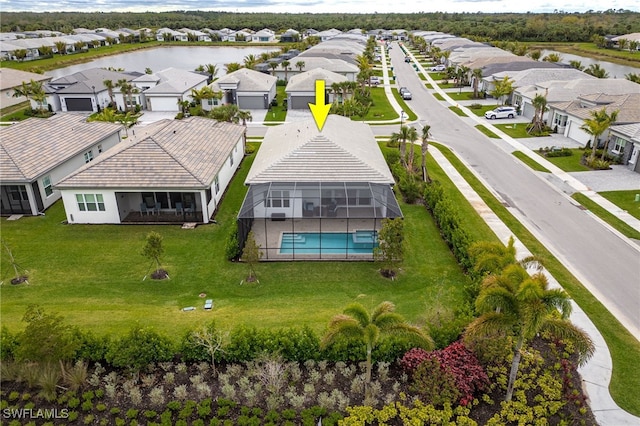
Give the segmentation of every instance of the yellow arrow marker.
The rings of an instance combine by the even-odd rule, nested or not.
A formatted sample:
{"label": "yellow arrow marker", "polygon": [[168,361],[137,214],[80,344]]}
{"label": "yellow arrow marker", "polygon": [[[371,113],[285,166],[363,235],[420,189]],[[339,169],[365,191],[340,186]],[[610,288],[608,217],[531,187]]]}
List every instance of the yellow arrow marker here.
{"label": "yellow arrow marker", "polygon": [[321,131],[324,125],[331,107],[331,104],[325,104],[325,80],[315,80],[315,97],[316,101],[315,104],[310,103],[308,104],[319,131]]}

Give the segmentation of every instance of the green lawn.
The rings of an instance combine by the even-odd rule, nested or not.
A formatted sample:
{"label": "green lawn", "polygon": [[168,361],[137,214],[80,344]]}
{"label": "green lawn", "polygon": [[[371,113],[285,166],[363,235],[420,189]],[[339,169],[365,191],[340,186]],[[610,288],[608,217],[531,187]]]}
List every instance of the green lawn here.
{"label": "green lawn", "polygon": [[460,101],[475,100],[473,96],[473,92],[463,91],[460,94],[458,91],[452,92],[450,91],[446,94],[454,100]]}
{"label": "green lawn", "polygon": [[563,157],[545,157],[547,160],[566,172],[590,171],[591,169],[584,165],[580,163],[580,160],[584,149],[577,148],[572,150],[573,154],[571,156]]}
{"label": "green lawn", "polygon": [[533,170],[548,173],[550,173],[550,171],[522,152],[520,151],[515,151],[511,153],[521,161],[527,165]]}
{"label": "green lawn", "polygon": [[408,118],[404,120],[407,121],[414,121],[418,119],[417,115],[412,111],[411,107],[400,95],[397,88],[392,88],[392,93],[396,100],[400,105],[401,106],[403,111],[408,115]]}
{"label": "green lawn", "polygon": [[487,136],[491,138],[498,139],[500,139],[501,138],[483,125],[477,125],[474,127]]}
{"label": "green lawn", "polygon": [[460,108],[456,106],[451,106],[448,108],[459,116],[466,117],[466,113]]}
{"label": "green lawn", "polygon": [[[221,327],[230,328],[241,323],[273,328],[297,325],[308,325],[318,332],[322,331],[331,317],[349,303],[364,295],[363,302],[370,307],[386,299],[397,303],[399,312],[414,321],[429,317],[435,308],[452,310],[459,306],[464,298],[463,285],[467,280],[448,249],[424,206],[400,204],[405,216],[407,257],[399,278],[392,282],[381,277],[376,264],[369,262],[271,262],[258,265],[257,270],[261,285],[239,285],[247,272],[247,265],[225,261],[224,252],[225,240],[246,191],[243,182],[253,159],[251,155],[243,163],[222,203],[216,218],[218,224],[202,225],[193,230],[184,230],[177,226],[131,225],[63,225],[65,218],[61,201],[48,209],[45,216],[23,218],[17,221],[1,220],[3,238],[11,248],[18,263],[28,270],[31,285],[0,285],[2,324],[15,332],[25,325],[19,321],[30,303],[39,303],[48,310],[62,313],[69,322],[99,334],[122,334],[137,322],[179,338],[188,328],[214,317]],[[147,233],[153,230],[160,232],[164,239],[165,251],[163,266],[170,272],[171,280],[159,282],[142,280],[150,265],[140,254]],[[202,307],[200,292],[215,300],[215,311],[181,312],[180,308],[187,306]],[[5,281],[11,278],[7,258],[3,256],[1,265]],[[429,165],[434,176],[438,175],[438,166],[434,163]]]}
{"label": "green lawn", "polygon": [[612,191],[600,192],[599,194],[616,205],[630,214],[636,218],[640,220],[640,201],[636,201],[637,194],[640,194],[640,188],[635,190],[619,191]]}
{"label": "green lawn", "polygon": [[372,87],[370,93],[371,93],[372,105],[367,115],[362,118],[358,118],[358,121],[371,121],[392,120],[399,119],[399,115],[395,111],[389,102],[385,93],[384,88],[380,87]]}
{"label": "green lawn", "polygon": [[574,193],[571,197],[574,199],[591,212],[610,225],[628,238],[632,238],[640,240],[640,231],[638,231],[617,217],[583,194],[579,193]]}
{"label": "green lawn", "polygon": [[529,138],[533,137],[527,131],[527,127],[528,123],[523,123],[501,124],[495,124],[495,119],[492,123],[495,127],[499,129],[509,136],[513,138]]}
{"label": "green lawn", "polygon": [[443,96],[438,93],[433,93],[433,95],[437,100],[444,101],[444,100]]}
{"label": "green lawn", "polygon": [[265,122],[282,122],[286,120],[287,110],[283,106],[283,102],[287,97],[285,90],[285,86],[276,86],[276,98],[278,102],[278,106],[270,106],[266,115],[265,116]]}
{"label": "green lawn", "polygon": [[475,108],[468,108],[476,115],[482,117],[484,117],[485,112],[495,109],[498,105],[480,105],[479,107]]}
{"label": "green lawn", "polygon": [[640,374],[637,374],[637,367],[640,363],[640,342],[627,331],[618,321],[539,241],[511,214],[449,150],[438,144],[434,144],[442,149],[444,154],[453,164],[489,206],[534,255],[538,256],[549,271],[590,318],[603,336],[611,353],[613,364],[612,380],[609,389],[615,401],[620,407],[637,416],[640,416]]}

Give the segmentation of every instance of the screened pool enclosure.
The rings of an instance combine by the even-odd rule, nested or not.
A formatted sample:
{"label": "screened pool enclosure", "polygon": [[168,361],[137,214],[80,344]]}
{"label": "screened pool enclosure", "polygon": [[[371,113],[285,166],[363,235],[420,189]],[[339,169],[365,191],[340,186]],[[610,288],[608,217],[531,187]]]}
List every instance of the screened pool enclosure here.
{"label": "screened pool enclosure", "polygon": [[402,213],[390,185],[378,183],[348,182],[272,182],[251,185],[238,216],[239,240],[243,248],[249,231],[253,230],[254,236],[263,253],[262,260],[373,260],[373,248],[378,245],[377,236],[384,218],[401,218]]}

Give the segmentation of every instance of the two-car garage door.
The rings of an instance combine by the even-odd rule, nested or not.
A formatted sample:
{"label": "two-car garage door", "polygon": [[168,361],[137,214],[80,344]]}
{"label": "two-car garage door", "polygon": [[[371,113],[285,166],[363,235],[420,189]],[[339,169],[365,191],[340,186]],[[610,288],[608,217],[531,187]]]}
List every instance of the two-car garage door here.
{"label": "two-car garage door", "polygon": [[65,98],[66,110],[69,111],[82,111],[89,112],[93,111],[93,108],[91,98]]}
{"label": "two-car garage door", "polygon": [[238,93],[237,98],[238,108],[242,110],[262,109],[266,109],[270,106],[267,104],[266,95],[250,96],[243,96]]}

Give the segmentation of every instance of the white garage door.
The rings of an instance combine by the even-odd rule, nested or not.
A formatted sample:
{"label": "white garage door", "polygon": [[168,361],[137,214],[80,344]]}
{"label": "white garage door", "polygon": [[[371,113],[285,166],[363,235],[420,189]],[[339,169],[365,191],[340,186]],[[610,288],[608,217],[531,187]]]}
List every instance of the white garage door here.
{"label": "white garage door", "polygon": [[591,138],[591,135],[588,134],[580,128],[582,123],[580,122],[569,120],[567,124],[568,128],[567,136],[572,139],[584,145],[586,145]]}

